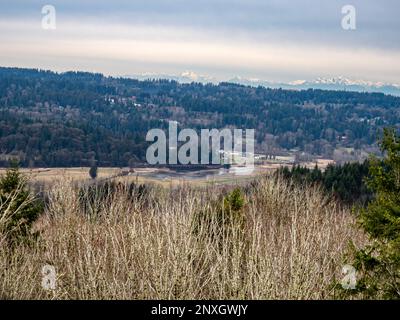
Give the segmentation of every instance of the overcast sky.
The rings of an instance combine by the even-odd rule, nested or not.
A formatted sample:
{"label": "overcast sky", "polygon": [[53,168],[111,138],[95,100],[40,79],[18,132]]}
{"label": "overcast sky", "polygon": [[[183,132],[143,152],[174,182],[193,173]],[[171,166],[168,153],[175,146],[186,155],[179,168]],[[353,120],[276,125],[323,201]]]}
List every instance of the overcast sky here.
{"label": "overcast sky", "polygon": [[[345,76],[354,79],[400,83],[400,0],[196,0],[155,0],[137,1],[71,0],[46,2],[33,0],[0,0],[0,65],[41,68],[59,71],[72,70],[94,71],[112,75],[128,75],[148,72],[160,74],[177,74],[189,70],[223,80],[238,76],[276,81],[309,80],[319,77]],[[352,4],[356,9],[356,30],[344,30],[341,25],[343,5]],[[56,8],[56,30],[42,30],[42,8],[47,3]]]}

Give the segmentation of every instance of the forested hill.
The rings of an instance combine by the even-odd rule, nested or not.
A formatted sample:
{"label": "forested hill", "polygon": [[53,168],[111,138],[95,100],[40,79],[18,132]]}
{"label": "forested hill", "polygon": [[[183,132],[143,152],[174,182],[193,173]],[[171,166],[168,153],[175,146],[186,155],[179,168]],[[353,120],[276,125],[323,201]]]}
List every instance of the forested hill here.
{"label": "forested hill", "polygon": [[157,80],[141,81],[130,79],[106,77],[100,74],[81,72],[57,73],[33,69],[0,68],[0,166],[6,165],[9,157],[18,156],[24,166],[88,166],[95,158],[100,166],[124,166],[143,161],[147,146],[145,135],[150,128],[166,128],[169,120],[177,120],[181,128],[220,128],[225,127],[256,128],[257,152],[278,153],[295,148],[307,154],[331,158],[339,148],[353,148],[357,150],[371,150],[380,129],[385,126],[400,126],[400,98],[377,93],[363,93],[315,90],[295,91],[251,87],[227,83],[217,85],[196,83],[182,84],[168,80]]}

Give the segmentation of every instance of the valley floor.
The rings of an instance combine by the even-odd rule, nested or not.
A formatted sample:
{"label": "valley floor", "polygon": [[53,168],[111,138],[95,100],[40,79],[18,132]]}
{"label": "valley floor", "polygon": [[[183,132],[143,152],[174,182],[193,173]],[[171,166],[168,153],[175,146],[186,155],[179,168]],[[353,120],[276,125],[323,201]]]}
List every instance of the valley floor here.
{"label": "valley floor", "polygon": [[[116,180],[122,182],[155,183],[167,186],[169,185],[173,186],[190,183],[191,185],[234,184],[248,181],[260,175],[272,172],[283,166],[291,166],[293,164],[273,162],[266,162],[255,165],[253,171],[238,166],[234,166],[229,169],[188,170],[184,171],[165,168],[144,167],[136,168],[122,168],[104,167],[98,168],[98,180]],[[45,183],[50,183],[56,181],[61,177],[78,181],[90,180],[88,167],[78,167],[74,168],[22,168],[21,172],[27,175],[32,182]],[[317,164],[320,169],[325,169],[328,164],[333,163],[333,161],[328,159],[320,159],[315,162],[307,162],[301,163],[302,166],[312,168]],[[0,175],[5,173],[6,168],[0,168]]]}

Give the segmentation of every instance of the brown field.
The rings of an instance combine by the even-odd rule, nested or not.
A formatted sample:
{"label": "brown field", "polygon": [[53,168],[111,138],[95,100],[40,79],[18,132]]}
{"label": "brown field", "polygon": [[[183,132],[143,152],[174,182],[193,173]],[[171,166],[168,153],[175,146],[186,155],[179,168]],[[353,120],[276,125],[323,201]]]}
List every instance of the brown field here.
{"label": "brown field", "polygon": [[[116,176],[122,172],[122,168],[99,167],[97,180],[104,180],[109,179],[120,182],[125,182],[152,183],[165,186],[175,186],[189,183],[195,185],[221,184],[230,183],[236,183],[242,181],[246,181],[256,176],[277,169],[273,167],[258,167],[253,174],[242,176],[237,176],[229,173],[219,176],[215,170],[204,171],[201,175],[204,177],[194,178],[191,173],[179,175],[175,175],[175,171],[166,169],[144,168],[137,169],[128,175]],[[87,181],[91,180],[88,173],[89,167],[80,167],[78,168],[49,168],[21,169],[21,172],[28,177],[31,182],[37,182],[47,184],[51,184],[60,180]],[[6,169],[1,167],[0,175],[5,173]]]}
{"label": "brown field", "polygon": [[[151,168],[135,168],[127,175],[117,176],[128,169],[107,167],[102,167],[98,168],[98,180],[105,179],[112,179],[116,181],[125,182],[152,183],[165,186],[175,186],[187,184],[202,186],[207,185],[232,184],[236,184],[248,181],[260,175],[272,172],[283,166],[292,166],[287,164],[267,162],[255,166],[255,170],[251,174],[239,175],[232,173],[226,172],[219,174],[218,170],[208,170],[189,172],[185,174],[176,174],[174,170]],[[88,173],[90,167],[79,167],[75,168],[36,168],[30,169],[24,168],[20,171],[29,177],[30,181],[47,184],[56,182],[60,180],[87,181],[91,180]],[[319,168],[324,169],[327,165],[334,161],[327,159],[319,159],[314,162],[303,163],[300,165],[312,168],[317,164]],[[0,175],[6,172],[6,168],[0,168]]]}
{"label": "brown field", "polygon": [[[89,172],[89,168],[85,167],[80,167],[76,168],[38,168],[30,169],[24,168],[20,169],[20,171],[34,181],[47,182],[51,182],[65,177],[69,178],[73,180],[81,180],[90,179],[88,172]],[[114,175],[121,170],[118,168],[99,168],[98,173],[98,178],[105,178]],[[4,168],[0,168],[0,174],[5,173],[6,169]]]}

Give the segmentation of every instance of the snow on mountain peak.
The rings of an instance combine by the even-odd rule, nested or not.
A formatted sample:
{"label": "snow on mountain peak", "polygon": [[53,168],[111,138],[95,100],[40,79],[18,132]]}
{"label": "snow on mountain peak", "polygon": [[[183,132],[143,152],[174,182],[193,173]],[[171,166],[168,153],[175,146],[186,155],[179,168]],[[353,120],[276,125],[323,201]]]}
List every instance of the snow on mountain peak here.
{"label": "snow on mountain peak", "polygon": [[[363,92],[380,92],[400,96],[400,84],[394,84],[377,81],[377,82],[365,80],[355,80],[343,76],[331,77],[319,77],[314,80],[297,80],[286,82],[271,81],[255,78],[247,78],[240,76],[236,76],[226,81],[245,85],[287,89],[296,90],[310,89],[341,90],[345,90]],[[187,70],[177,75],[168,75],[152,73],[146,73],[130,77],[141,79],[155,78],[164,79],[169,79],[184,83],[196,82],[207,83],[218,83],[219,81],[214,77],[207,75],[199,74],[193,71]]]}

